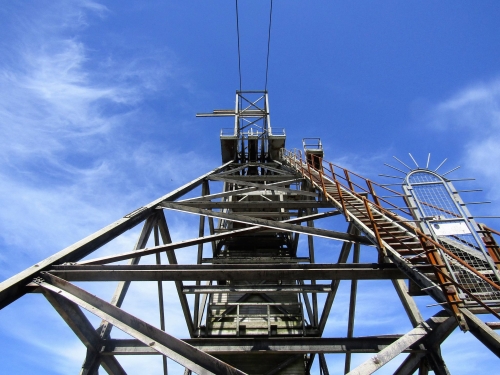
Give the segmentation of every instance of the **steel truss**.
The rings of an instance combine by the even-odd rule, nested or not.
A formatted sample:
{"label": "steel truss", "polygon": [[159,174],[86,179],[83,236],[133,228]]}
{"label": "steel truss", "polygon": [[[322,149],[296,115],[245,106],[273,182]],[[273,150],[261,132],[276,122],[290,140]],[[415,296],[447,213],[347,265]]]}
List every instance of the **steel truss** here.
{"label": "steel truss", "polygon": [[[481,309],[497,311],[494,305],[465,306],[457,296],[457,286],[452,283],[436,249],[440,247],[403,218],[383,208],[369,180],[365,192],[357,192],[347,170],[343,171],[346,181],[340,183],[332,169],[329,178],[320,160],[305,159],[284,150],[279,156],[275,151],[282,138],[273,139],[268,117],[267,92],[258,100],[247,99],[247,93],[237,93],[237,104],[244,98],[249,105],[218,113],[236,115],[235,134],[236,146],[231,148],[232,137],[221,136],[223,156],[232,156],[225,164],[136,210],[90,236],[42,261],[0,284],[0,307],[5,307],[27,293],[42,293],[88,350],[79,373],[95,375],[101,366],[108,374],[125,374],[119,355],[161,355],[166,375],[168,358],[184,366],[187,374],[310,374],[316,363],[320,374],[329,374],[327,354],[345,355],[344,374],[371,374],[401,354],[407,356],[394,374],[426,374],[430,370],[439,375],[449,373],[440,352],[440,345],[457,326],[468,329],[496,355],[500,356],[500,337],[474,314]],[[358,336],[354,335],[359,280],[390,280],[413,329],[396,335]],[[142,281],[157,281],[160,322],[145,322],[121,308],[130,285]],[[172,282],[175,286],[189,337],[179,339],[165,332],[164,282]],[[345,337],[324,337],[341,281],[350,280],[348,319]],[[128,230],[141,225],[142,229],[133,250],[98,257],[93,253]],[[191,238],[174,240],[166,218],[175,214],[195,215],[200,218]],[[437,301],[445,310],[424,320],[404,280]],[[119,283],[110,302],[86,291],[83,286],[93,281]],[[257,142],[252,147],[253,131],[241,138],[242,130],[255,126],[251,119],[243,129],[239,124],[246,115],[265,122]],[[318,238],[332,241],[327,250],[329,262],[318,263]],[[180,250],[196,252],[196,264],[180,264],[176,258]],[[351,356],[357,353],[373,353],[372,357],[352,370]],[[130,335],[130,339],[118,339],[111,336],[113,326]],[[86,310],[102,320],[97,328],[92,325],[82,310]],[[361,253],[377,254],[375,262],[361,263]],[[169,264],[161,264],[160,257],[164,252]],[[146,256],[153,259],[146,264],[139,264]],[[332,230],[340,221],[343,228]]]}
{"label": "steel truss", "polygon": [[[371,373],[400,353],[409,353],[401,368],[420,366],[425,360],[437,374],[442,363],[437,347],[456,325],[455,318],[445,311],[424,323],[402,279],[409,277],[396,263],[370,264],[358,263],[361,245],[374,250],[374,242],[350,222],[345,232],[319,228],[313,224],[342,212],[326,200],[300,176],[293,175],[279,163],[272,164],[274,178],[264,181],[258,174],[251,180],[242,176],[227,174],[232,170],[245,171],[240,163],[228,163],[128,215],[102,230],[2,283],[0,292],[3,306],[29,292],[42,292],[87,348],[88,354],[82,366],[82,373],[93,374],[100,365],[110,374],[124,374],[116,356],[130,354],[159,354],[170,358],[198,374],[232,374],[245,373],[226,363],[239,360],[243,356],[267,356],[266,361],[280,371],[302,364],[305,372],[310,370],[314,357],[318,355],[322,373],[327,373],[326,353],[346,353],[347,364],[352,353],[377,353],[375,359],[348,373]],[[302,296],[305,307],[299,332],[286,335],[274,333],[247,337],[241,332],[228,332],[224,335],[210,335],[202,319],[207,310],[207,301],[215,295],[238,295],[240,302],[223,304],[227,313],[236,306],[243,307],[250,296],[266,296],[258,304],[272,307],[286,315],[286,303],[269,302],[277,295]],[[353,337],[354,312],[357,280],[371,280],[392,279],[415,329],[399,336]],[[176,285],[191,338],[180,340],[120,309],[131,281],[173,281]],[[279,249],[286,254],[261,254],[264,261],[248,255],[224,263],[224,247],[231,241],[249,236],[256,238],[268,234],[284,236]],[[321,338],[341,280],[352,280],[351,309],[349,313],[349,330],[347,338]],[[164,208],[201,216],[198,237],[173,243],[163,212]],[[143,228],[134,251],[98,258],[87,257],[101,246],[142,221]],[[314,237],[321,237],[343,242],[337,263],[319,264],[314,262]],[[74,285],[73,281],[120,281],[110,304]],[[198,265],[178,265],[174,250],[198,245]],[[139,265],[140,257],[157,255],[162,252],[167,254],[170,265]],[[300,234],[307,236],[309,257],[297,257]],[[82,312],[82,307],[104,320],[96,331]],[[110,335],[112,325],[132,336],[133,340],[114,340]],[[222,193],[210,194],[210,181],[223,181],[226,187]],[[248,201],[231,199],[243,195],[261,198],[254,205]],[[201,196],[179,200],[201,185]],[[203,244],[211,244],[212,258],[203,258]],[[318,304],[317,293],[326,293],[326,301],[322,309]],[[193,293],[197,296],[193,307],[189,305],[185,295]],[[347,263],[348,255],[354,245],[354,263]],[[154,246],[146,247],[150,236],[154,237]],[[112,264],[128,259],[129,265]],[[193,280],[196,285],[183,285],[185,281]],[[272,202],[261,197],[276,197]],[[263,163],[258,168],[265,169],[269,164]],[[208,221],[208,234],[203,228]],[[212,217],[219,219],[217,227]],[[325,284],[320,280],[332,280]]]}

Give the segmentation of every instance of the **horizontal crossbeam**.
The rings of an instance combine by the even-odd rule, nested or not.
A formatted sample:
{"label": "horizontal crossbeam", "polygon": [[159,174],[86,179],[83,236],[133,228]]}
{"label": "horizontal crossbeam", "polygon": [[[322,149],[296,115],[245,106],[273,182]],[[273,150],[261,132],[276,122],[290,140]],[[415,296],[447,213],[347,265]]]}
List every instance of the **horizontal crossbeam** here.
{"label": "horizontal crossbeam", "polygon": [[[402,335],[385,335],[383,336],[372,336],[349,338],[225,338],[221,339],[213,338],[200,338],[181,340],[192,346],[209,354],[230,354],[237,355],[243,353],[251,353],[274,352],[278,354],[336,353],[376,353],[395,342]],[[101,355],[129,355],[148,354],[153,355],[159,353],[137,340],[119,339],[108,340]],[[415,350],[409,349],[404,352],[419,352],[419,348]]]}
{"label": "horizontal crossbeam", "polygon": [[[267,191],[276,191],[276,187],[279,187],[284,185],[288,185],[302,181],[304,179],[295,179],[291,180],[287,180],[263,185],[261,184],[251,184],[258,186],[254,186],[221,192],[187,199],[179,201],[177,202],[209,201],[218,198],[222,198],[231,196],[242,195],[256,191],[262,192]],[[287,195],[302,195],[300,190],[295,190],[287,189]],[[317,193],[308,192],[309,196],[318,197]],[[284,191],[280,191],[281,193],[285,193]]]}
{"label": "horizontal crossbeam", "polygon": [[[238,182],[257,181],[278,181],[290,179],[295,179],[298,177],[294,175],[256,175],[240,176],[234,175],[230,178]],[[209,178],[212,180],[220,179],[221,180],[226,178],[224,177],[220,177],[214,176]]]}
{"label": "horizontal crossbeam", "polygon": [[332,291],[332,287],[331,284],[300,285],[295,284],[291,285],[275,284],[277,285],[263,284],[258,284],[254,285],[223,285],[201,286],[184,285],[182,292],[188,294],[224,293],[263,293],[267,294],[278,293],[327,293]]}
{"label": "horizontal crossbeam", "polygon": [[[265,184],[228,178],[222,177],[212,176],[209,180],[220,181],[236,184],[238,185],[245,186],[255,187],[262,190],[273,191],[284,192],[295,195],[308,196],[317,198],[320,194],[313,192],[293,189],[277,186],[277,184]],[[253,176],[253,180],[255,180],[255,176]]]}
{"label": "horizontal crossbeam", "polygon": [[201,280],[245,280],[249,281],[262,280],[349,280],[402,279],[406,276],[392,264],[313,264],[305,265],[283,264],[235,265],[111,265],[98,266],[90,265],[68,265],[54,266],[49,272],[68,281],[169,281],[181,280],[186,281]]}
{"label": "horizontal crossbeam", "polygon": [[213,208],[249,209],[293,209],[316,208],[334,208],[333,204],[327,201],[311,201],[274,201],[276,202],[268,201],[243,201],[237,202],[233,201],[221,202],[205,202],[201,201],[191,202],[183,202],[182,205],[186,206],[202,208],[208,208],[215,209]]}

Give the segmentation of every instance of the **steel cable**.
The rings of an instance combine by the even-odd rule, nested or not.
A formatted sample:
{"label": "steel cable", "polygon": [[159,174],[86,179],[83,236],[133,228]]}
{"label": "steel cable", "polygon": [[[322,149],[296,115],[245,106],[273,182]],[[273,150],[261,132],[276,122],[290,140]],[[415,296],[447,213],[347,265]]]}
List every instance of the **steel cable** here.
{"label": "steel cable", "polygon": [[240,40],[239,21],[238,2],[238,0],[236,0],[236,22],[237,34],[238,54],[238,59],[239,79],[239,86],[240,92],[242,89],[242,82],[241,65],[241,61],[240,44]]}
{"label": "steel cable", "polygon": [[[240,38],[239,19],[239,15],[238,0],[235,0],[236,16],[237,45],[238,47],[238,62],[239,84],[239,88],[242,92],[242,84],[241,61],[241,53]],[[272,24],[273,0],[270,0],[270,6],[269,21],[268,34],[267,49],[266,64],[265,81],[264,90],[267,91],[269,68],[270,45]]]}
{"label": "steel cable", "polygon": [[269,64],[270,46],[271,34],[272,20],[273,0],[271,0],[270,3],[270,13],[269,20],[268,39],[267,51],[266,66],[266,70],[265,87],[265,91],[267,91],[268,78]]}

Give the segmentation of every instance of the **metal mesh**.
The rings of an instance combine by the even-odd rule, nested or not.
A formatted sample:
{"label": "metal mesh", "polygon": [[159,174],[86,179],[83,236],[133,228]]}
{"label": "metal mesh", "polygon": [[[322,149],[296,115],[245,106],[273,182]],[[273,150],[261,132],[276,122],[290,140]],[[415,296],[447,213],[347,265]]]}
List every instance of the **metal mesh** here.
{"label": "metal mesh", "polygon": [[[484,279],[497,283],[496,277],[490,263],[491,259],[485,252],[484,246],[476,241],[479,237],[465,215],[455,201],[452,187],[446,186],[448,182],[438,175],[424,170],[417,170],[410,173],[405,181],[408,189],[405,193],[410,193],[413,198],[410,202],[412,206],[416,203],[417,207],[410,207],[418,211],[419,217],[414,217],[415,211],[410,212],[413,218],[419,220],[428,233],[453,255],[447,254],[444,250],[440,250],[441,256],[454,280],[466,290],[457,290],[468,306],[478,306],[476,298],[490,306],[500,306],[500,293]],[[392,190],[376,184],[377,194],[374,194],[375,184],[352,172],[330,163],[323,163],[323,170],[330,185],[325,189],[337,199],[343,200],[336,192],[337,188],[333,181],[339,183],[345,190],[344,194],[353,191],[374,199],[379,199],[383,207],[400,215],[401,219],[410,214],[404,207],[408,202],[405,197]],[[389,220],[385,214],[379,213],[380,232],[383,239],[393,243],[396,239],[396,250],[407,255],[411,253],[408,257],[414,264],[418,263],[417,257],[422,257],[420,246],[404,242],[404,238],[413,239],[413,235],[401,236],[406,230],[401,226],[402,233],[395,237],[384,230],[383,218],[387,218],[387,223],[392,222],[391,231],[397,226],[393,216]],[[290,164],[299,170],[310,167],[296,154],[289,153],[285,156],[290,157]],[[343,199],[347,210],[356,215],[363,215],[363,210],[353,205],[350,199]],[[311,180],[321,185],[318,175],[311,166],[310,176]],[[469,265],[473,270],[468,269]]]}
{"label": "metal mesh", "polygon": [[[470,231],[472,229],[458,208],[456,203],[446,187],[444,181],[439,177],[427,172],[415,172],[408,177],[408,182],[412,185],[414,198],[417,200],[422,216],[426,219],[426,223],[442,246],[473,268],[479,273],[491,281],[496,282],[495,276],[476,239]],[[454,258],[442,252],[442,256],[449,268],[454,280],[468,290],[477,298],[484,302],[489,303],[500,300],[500,293],[484,280]],[[464,227],[464,233],[448,234],[439,234],[439,228],[446,225],[451,226]],[[470,303],[476,303],[471,297],[460,291],[461,298]]]}
{"label": "metal mesh", "polygon": [[424,171],[420,172],[416,172],[410,175],[408,179],[411,184],[427,182],[441,182],[441,179],[435,175],[432,174]]}
{"label": "metal mesh", "polygon": [[450,196],[446,188],[443,184],[439,183],[440,184],[420,185],[413,185],[415,196],[419,202],[424,217],[431,217],[431,216],[443,218],[453,218],[462,217],[453,200]]}
{"label": "metal mesh", "polygon": [[[499,292],[489,284],[474,273],[462,265],[456,260],[449,256],[444,254],[445,259],[449,265],[455,280],[466,289],[471,292],[474,296],[483,302],[490,304],[495,301],[498,306],[500,299],[500,292]],[[495,281],[493,273],[489,268],[485,260],[475,258],[459,256],[459,257],[474,268],[491,281]],[[459,290],[459,294],[463,300],[472,304],[476,303],[471,297]],[[440,241],[443,246],[457,255],[456,252],[456,248]]]}

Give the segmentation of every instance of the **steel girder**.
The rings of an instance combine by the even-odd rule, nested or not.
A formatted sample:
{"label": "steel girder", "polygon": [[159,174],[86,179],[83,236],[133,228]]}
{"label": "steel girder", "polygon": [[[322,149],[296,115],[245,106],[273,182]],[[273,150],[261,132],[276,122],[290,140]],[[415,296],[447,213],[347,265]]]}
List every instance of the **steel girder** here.
{"label": "steel girder", "polygon": [[[396,262],[379,264],[347,263],[352,245],[358,253],[361,245],[373,248],[374,242],[351,223],[344,233],[315,226],[317,220],[337,215],[342,211],[321,199],[321,193],[278,163],[273,164],[273,177],[235,176],[230,173],[244,170],[251,164],[239,165],[228,163],[144,206],[105,228],[0,284],[0,306],[5,306],[29,291],[41,291],[89,350],[82,371],[93,375],[100,365],[110,374],[125,374],[115,356],[129,354],[158,354],[169,357],[185,366],[188,372],[237,374],[243,372],[210,355],[244,353],[255,355],[257,348],[289,355],[268,373],[279,373],[302,358],[306,361],[306,372],[310,369],[316,353],[322,373],[328,373],[327,353],[378,353],[384,358],[380,364],[390,359],[383,353],[409,352],[408,362],[420,364],[424,359],[434,358],[434,363],[441,361],[439,351],[432,345],[442,339],[429,340],[442,322],[431,321],[434,327],[426,326],[401,280],[408,277],[418,280],[420,275]],[[193,338],[202,333],[201,327],[207,304],[207,296],[215,293],[244,294],[238,303],[245,304],[250,295],[259,295],[269,304],[275,293],[290,293],[302,296],[309,320],[308,337],[262,337],[257,339],[231,338],[221,345],[217,338]],[[355,281],[375,279],[392,279],[416,332],[394,337],[354,337],[353,332],[356,298]],[[175,283],[191,339],[179,340],[120,309],[130,283],[147,280],[160,282],[170,280]],[[300,235],[307,236],[308,260],[311,264],[296,264],[276,263],[256,266],[246,265],[203,264],[203,244],[211,244],[214,262],[221,245],[239,237],[264,235],[281,232],[291,257],[296,254]],[[321,338],[341,280],[353,280],[348,335],[347,339]],[[162,209],[170,209],[200,216],[197,238],[173,242]],[[103,245],[141,222],[145,224],[133,251],[104,257],[83,259]],[[314,237],[322,237],[343,242],[337,263],[315,264]],[[110,304],[88,293],[68,281],[120,281]],[[197,265],[178,265],[174,250],[198,246]],[[167,254],[169,265],[138,265],[141,257],[163,253]],[[260,195],[265,198],[272,195],[276,201],[251,203],[232,200],[235,196]],[[78,306],[88,310],[103,319],[96,333]],[[112,325],[133,336],[135,340],[113,340],[110,335]],[[234,286],[213,285],[218,280],[246,280],[254,283]],[[226,188],[222,193],[210,193],[209,181],[222,182]],[[316,293],[328,293],[322,309],[315,297]],[[203,190],[199,196],[186,198],[186,194],[201,185]],[[196,293],[195,306],[190,305],[186,297],[190,293]],[[282,215],[281,220],[262,218],[272,213]],[[112,265],[121,260],[129,260],[129,265]],[[275,284],[258,284],[259,280],[275,281]],[[295,284],[283,284],[280,280],[296,280]],[[154,236],[153,246],[147,246],[150,236]],[[188,280],[196,281],[196,285],[183,285]],[[296,197],[285,202],[280,196]],[[280,312],[288,313],[284,304]],[[330,280],[326,285],[319,280]],[[222,198],[223,202],[211,202]],[[200,285],[205,279],[208,285]],[[218,218],[218,227],[213,221]],[[267,167],[256,163],[259,168]]]}

